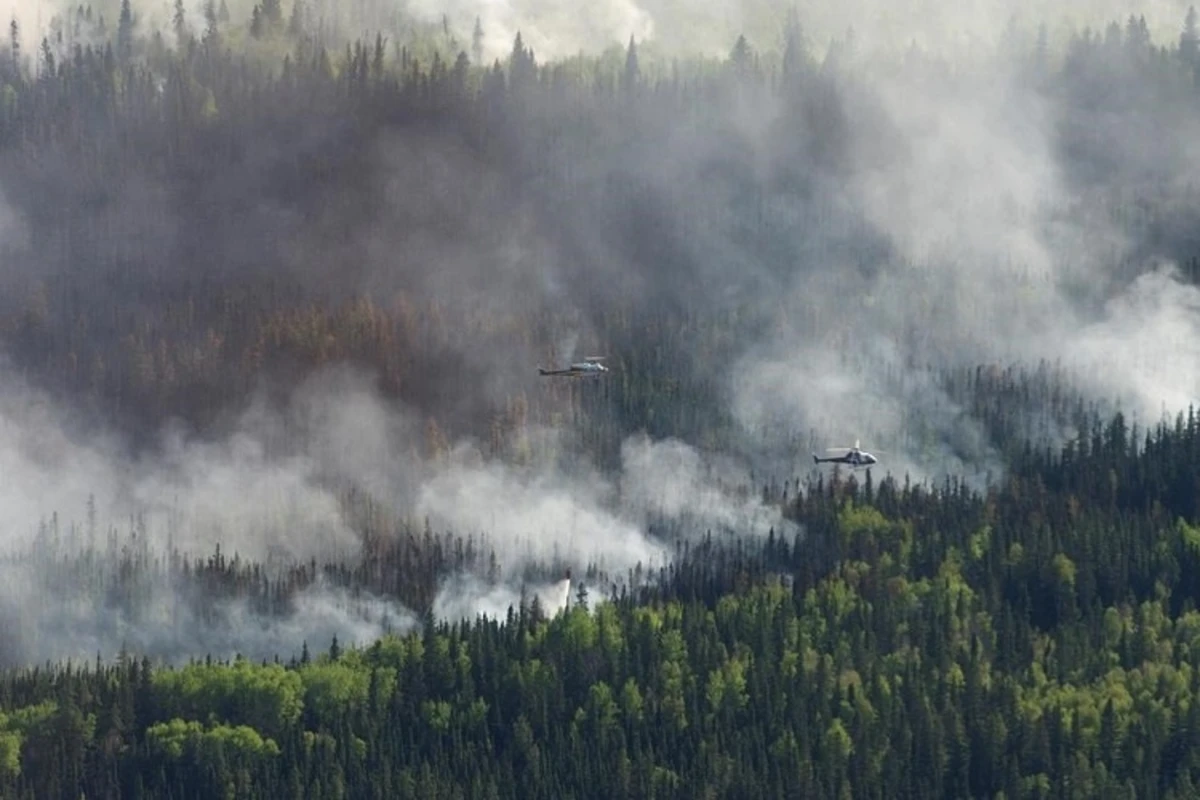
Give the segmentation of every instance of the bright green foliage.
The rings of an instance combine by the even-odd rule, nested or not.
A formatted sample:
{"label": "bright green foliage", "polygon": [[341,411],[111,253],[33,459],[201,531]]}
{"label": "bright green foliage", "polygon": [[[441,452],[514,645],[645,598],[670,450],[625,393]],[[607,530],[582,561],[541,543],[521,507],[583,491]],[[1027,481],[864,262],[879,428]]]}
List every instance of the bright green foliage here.
{"label": "bright green foliage", "polygon": [[176,718],[167,723],[159,723],[148,728],[146,732],[147,743],[151,748],[160,752],[173,759],[183,758],[185,747],[190,748],[204,734],[204,724],[195,721],[189,722]]}
{"label": "bright green foliage", "polygon": [[[1010,569],[991,557],[1009,550],[1000,532],[981,541],[985,557],[967,559],[957,547],[943,547],[923,576],[912,569],[881,579],[872,560],[843,560],[801,594],[768,577],[742,591],[699,600],[641,604],[629,598],[539,621],[522,609],[509,625],[488,622],[389,638],[365,649],[290,665],[202,664],[152,672],[151,722],[116,735],[133,749],[79,750],[79,757],[158,765],[137,773],[145,791],[245,796],[296,780],[324,794],[472,792],[519,783],[523,796],[550,797],[569,785],[579,797],[641,792],[676,798],[729,793],[739,786],[760,796],[876,796],[897,791],[954,795],[1061,796],[1066,780],[1098,796],[1149,781],[1183,792],[1200,778],[1192,737],[1200,737],[1200,681],[1194,665],[1200,642],[1200,612],[1172,610],[1172,593],[1152,588],[1140,599],[1089,608],[1045,628],[1015,621],[1006,601],[978,579],[979,561]],[[67,733],[58,688],[43,682],[26,704],[0,717],[3,778],[19,797],[49,785],[35,749],[19,750],[23,736],[40,737],[41,747]],[[64,674],[60,686],[74,686],[101,710],[138,677],[130,665]],[[1050,548],[1040,592],[1076,601],[1092,563]],[[960,532],[964,542],[984,529],[976,520]],[[114,734],[99,726],[86,730],[88,742]],[[259,718],[274,734],[232,718]],[[1094,629],[1084,648],[1079,634]]]}
{"label": "bright green foliage", "polygon": [[176,671],[158,671],[153,676],[155,698],[165,716],[189,719],[215,720],[230,724],[245,725],[277,736],[297,720],[303,707],[304,688],[302,676],[277,664],[257,665],[241,659],[231,665],[195,663]]}
{"label": "bright green foliage", "polygon": [[153,751],[159,752],[171,759],[189,758],[204,761],[214,761],[219,758],[249,759],[278,756],[280,751],[274,740],[262,737],[253,727],[242,725],[232,726],[220,724],[207,728],[203,724],[193,721],[188,722],[175,718],[168,722],[152,725],[146,731],[147,743]]}
{"label": "bright green foliage", "polygon": [[48,725],[58,711],[58,703],[54,700],[46,700],[37,704],[18,708],[8,712],[0,712],[0,730],[10,731],[23,736],[28,736],[31,732]]}
{"label": "bright green foliage", "polygon": [[20,773],[21,766],[20,761],[20,752],[22,741],[20,733],[12,731],[0,731],[0,780],[8,782],[16,778]]}
{"label": "bright green foliage", "polygon": [[346,661],[311,663],[301,668],[300,675],[303,685],[304,706],[323,718],[333,718],[342,713],[362,711],[371,699],[372,690],[378,698],[389,698],[395,690],[396,680],[396,669],[391,667],[372,668],[365,664],[356,666]]}

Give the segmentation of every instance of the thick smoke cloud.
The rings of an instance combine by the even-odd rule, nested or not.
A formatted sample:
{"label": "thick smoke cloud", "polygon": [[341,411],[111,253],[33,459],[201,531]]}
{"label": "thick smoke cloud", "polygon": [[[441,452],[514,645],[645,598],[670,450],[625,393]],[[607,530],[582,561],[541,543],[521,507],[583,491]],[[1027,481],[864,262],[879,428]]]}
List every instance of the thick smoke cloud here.
{"label": "thick smoke cloud", "polygon": [[[94,496],[100,532],[140,517],[152,547],[205,555],[215,547],[254,560],[355,559],[360,547],[334,487],[353,486],[405,517],[465,535],[484,534],[502,553],[498,582],[462,574],[441,589],[435,613],[451,617],[504,611],[532,567],[600,565],[612,574],[665,562],[677,530],[788,531],[778,512],[732,490],[762,475],[790,477],[809,467],[809,451],[861,441],[882,456],[880,470],[922,478],[961,473],[976,482],[999,478],[1004,466],[985,430],[940,382],[940,369],[984,363],[1061,363],[1096,400],[1116,400],[1146,421],[1182,407],[1197,394],[1198,293],[1171,264],[1186,255],[1196,149],[1184,141],[1200,120],[1178,94],[1147,95],[1116,58],[1102,98],[1074,71],[1048,92],[1034,69],[1033,8],[998,53],[1011,8],[992,4],[871,12],[841,3],[800,14],[814,57],[793,77],[802,88],[775,93],[734,78],[684,119],[668,104],[636,99],[617,114],[582,97],[531,100],[484,149],[454,134],[378,130],[340,120],[305,118],[247,146],[238,164],[206,163],[185,189],[146,169],[107,182],[95,156],[2,160],[0,181],[12,210],[0,213],[2,244],[23,253],[2,268],[19,309],[28,283],[86,267],[34,247],[27,230],[59,213],[58,202],[86,179],[101,184],[107,203],[66,205],[79,233],[116,230],[156,273],[119,272],[129,285],[97,286],[93,302],[131,310],[139,279],[174,289],[196,281],[185,254],[203,251],[207,277],[253,282],[284,275],[315,303],[364,292],[396,309],[418,305],[441,350],[426,363],[407,366],[415,409],[385,401],[371,381],[342,368],[311,376],[292,392],[268,385],[246,409],[234,402],[216,432],[169,426],[145,449],[71,416],[72,405],[7,377],[0,392],[0,508],[6,552],[29,550],[51,511],[76,520]],[[641,372],[682,371],[719,394],[710,400],[739,423],[743,439],[727,453],[619,429],[617,465],[601,468],[565,430],[522,424],[505,446],[528,455],[508,459],[465,437],[430,455],[427,413],[486,426],[486,415],[516,395],[551,407],[556,398],[532,367],[609,350],[616,312],[654,319],[659,309],[714,323],[713,337],[675,348],[680,361]],[[784,7],[734,3],[688,12],[660,2],[621,1],[568,16],[529,5],[452,5],[446,13],[463,47],[478,13],[489,58],[507,53],[517,27],[541,59],[645,38],[645,74],[667,74],[653,51],[727,53],[738,31],[760,50],[777,45]],[[44,576],[11,567],[12,602],[51,609],[26,649],[41,658],[69,639],[109,651],[125,640],[169,654],[193,612],[115,620],[75,599],[43,604]],[[285,646],[297,629],[371,636],[384,612],[317,586],[279,623],[233,602],[206,641],[215,649]],[[1053,63],[1074,58],[1060,35],[1072,15],[1097,26],[1143,10],[1173,41],[1184,7],[1164,6],[1055,11]],[[402,7],[360,3],[342,32],[354,35]],[[1165,213],[1173,228],[1149,230],[1128,218],[1136,202]],[[148,596],[191,609],[170,583],[147,589]],[[742,69],[771,68],[779,59],[763,52]],[[403,7],[438,24],[438,8]],[[1150,131],[1137,118],[1169,120]],[[501,345],[493,331],[518,331]]]}
{"label": "thick smoke cloud", "polygon": [[1157,420],[1163,415],[1173,415],[1196,403],[1200,388],[1200,291],[1193,285],[1183,283],[1177,269],[1167,263],[1137,277],[1127,290],[1109,299],[1100,319],[1086,324],[1077,335],[1067,340],[1070,361],[1080,365],[1096,390],[1126,397],[1130,408],[1140,412],[1143,420]]}
{"label": "thick smoke cloud", "polygon": [[172,546],[200,555],[236,540],[238,555],[251,560],[357,557],[360,543],[344,522],[334,494],[318,485],[317,463],[303,455],[269,458],[249,416],[244,426],[219,442],[187,437],[174,428],[166,430],[155,453],[132,454],[120,444],[118,435],[83,426],[47,393],[25,385],[13,371],[6,369],[0,392],[0,456],[4,479],[0,484],[0,509],[5,521],[0,546],[7,550],[29,547],[42,521],[55,513],[78,520],[92,506],[98,529],[125,528],[135,516],[159,538],[150,543],[157,548]]}
{"label": "thick smoke cloud", "polygon": [[[297,125],[288,137],[261,137],[235,169],[218,170],[196,194],[137,174],[110,188],[111,201],[88,229],[124,229],[156,265],[183,263],[178,254],[206,250],[206,269],[227,276],[285,274],[325,296],[367,292],[388,302],[402,294],[421,306],[435,302],[448,322],[441,351],[422,367],[419,407],[474,425],[515,394],[540,392],[532,366],[598,351],[604,311],[626,302],[718,315],[738,306],[755,309],[774,324],[732,345],[726,363],[696,355],[693,369],[711,381],[726,382],[729,402],[753,439],[767,424],[762,407],[821,445],[853,441],[894,451],[888,464],[924,477],[967,465],[981,475],[997,468],[986,445],[922,446],[923,456],[907,453],[901,424],[928,408],[934,439],[975,441],[980,435],[922,368],[985,362],[1059,362],[1084,377],[1093,375],[1089,335],[1104,336],[1108,314],[1151,258],[1169,252],[1183,236],[1137,230],[1103,210],[1115,194],[1144,191],[1151,178],[1178,176],[1147,201],[1169,211],[1183,204],[1195,154],[1166,130],[1193,131],[1198,121],[1179,99],[1127,91],[1134,79],[1118,69],[1107,83],[1115,88],[1106,108],[1041,91],[1027,69],[1034,46],[1031,18],[1000,50],[982,46],[969,53],[890,55],[858,25],[853,46],[841,42],[827,64],[810,63],[804,102],[744,87],[731,89],[685,125],[667,108],[640,107],[630,124],[573,102],[532,104],[526,124],[489,157],[456,136],[408,131],[374,135],[329,120]],[[1194,391],[1183,370],[1145,387],[1135,373],[1092,383],[1098,398],[1117,399],[1147,419]],[[16,209],[32,214],[30,197],[67,192],[73,168],[35,178],[12,164],[5,185]],[[559,327],[498,344],[476,330],[517,326],[552,311]],[[1163,118],[1149,162],[1139,118]],[[570,200],[549,180],[523,180],[535,168],[550,176],[571,175]],[[961,18],[991,31],[989,6]],[[1177,25],[1183,10],[1155,8],[1151,18]],[[824,10],[799,15],[812,40]],[[944,18],[936,14],[915,17],[932,31]],[[301,165],[317,163],[337,168],[310,175]],[[1162,358],[1125,350],[1138,364]],[[1186,231],[1187,214],[1172,210],[1179,231]],[[765,385],[782,396],[746,396]],[[824,410],[848,404],[840,422]],[[798,459],[781,456],[780,470],[796,468]],[[296,193],[295,185],[311,178],[314,191]],[[1141,324],[1126,310],[1122,329]],[[907,372],[903,387],[885,376]],[[1126,341],[1151,346],[1160,336]],[[846,386],[830,395],[821,382]],[[172,281],[168,265],[154,279]]]}
{"label": "thick smoke cloud", "polygon": [[[418,627],[417,615],[395,602],[316,583],[297,594],[288,610],[269,613],[253,608],[246,599],[192,596],[164,575],[152,574],[138,585],[131,603],[99,602],[105,598],[99,587],[75,582],[81,577],[42,559],[0,562],[0,633],[5,645],[0,654],[0,666],[18,666],[70,659],[78,662],[115,657],[121,651],[175,664],[203,656],[230,660],[238,655],[259,660],[299,657],[305,644],[314,650],[328,647],[335,637],[341,646],[366,646],[386,634],[403,634]],[[88,563],[91,571],[115,582],[121,563],[100,556]],[[48,592],[47,578],[59,578]]]}
{"label": "thick smoke cloud", "polygon": [[681,441],[674,439],[655,441],[643,434],[627,438],[622,445],[621,495],[624,506],[649,521],[684,522],[696,530],[765,536],[773,527],[778,534],[790,537],[797,532],[794,524],[782,518],[777,508],[764,506],[756,494],[739,497],[735,490],[754,485],[752,475],[733,459],[716,454],[705,455]]}
{"label": "thick smoke cloud", "polygon": [[211,556],[219,548],[229,557],[271,566],[356,559],[361,551],[359,538],[348,526],[336,495],[319,480],[317,461],[303,454],[268,456],[266,430],[248,413],[237,431],[218,441],[197,440],[168,429],[155,455],[129,453],[117,436],[86,427],[45,393],[24,385],[15,372],[6,368],[0,390],[0,592],[0,634],[4,641],[2,663],[18,664],[63,658],[113,657],[120,648],[174,661],[205,654],[262,658],[298,653],[304,641],[324,646],[336,635],[344,643],[366,643],[388,630],[403,631],[415,623],[412,612],[386,599],[349,595],[346,590],[318,582],[302,589],[285,612],[264,613],[239,596],[204,593],[167,564],[169,559]]}
{"label": "thick smoke cloud", "polygon": [[[885,245],[878,257],[858,262],[826,258],[795,274],[779,288],[788,297],[786,319],[768,339],[750,348],[733,371],[733,407],[749,429],[788,426],[819,431],[829,445],[851,445],[856,438],[893,450],[883,464],[918,478],[965,473],[970,478],[998,477],[1003,468],[979,426],[938,386],[928,366],[1051,362],[1061,364],[1093,399],[1119,406],[1148,424],[1186,407],[1200,392],[1190,345],[1200,319],[1195,312],[1195,289],[1154,255],[1171,252],[1106,211],[1121,192],[1145,198],[1149,170],[1104,175],[1102,192],[1082,181],[1097,177],[1085,164],[1073,161],[1076,107],[1040,92],[1021,64],[980,55],[949,68],[937,59],[913,58],[900,69],[884,70],[882,63],[861,55],[842,88],[850,115],[840,181],[827,187],[840,207],[851,209]],[[1103,135],[1115,153],[1143,154],[1135,125],[1123,132],[1110,122]],[[1192,176],[1196,170],[1185,148],[1165,148],[1157,168]],[[782,207],[774,227],[799,231],[797,239],[815,234],[791,208]],[[796,241],[796,252],[816,249]]]}
{"label": "thick smoke cloud", "polygon": [[748,474],[727,459],[704,459],[697,450],[678,440],[653,441],[643,434],[627,438],[621,447],[622,465],[617,486],[597,472],[576,462],[568,474],[560,461],[547,461],[526,469],[482,459],[468,445],[455,452],[446,463],[435,466],[430,477],[420,488],[415,511],[438,526],[465,533],[482,532],[504,552],[511,571],[537,563],[563,562],[576,568],[591,565],[617,576],[640,565],[644,568],[664,567],[669,557],[669,542],[647,534],[656,522],[673,522],[699,534],[710,529],[765,537],[773,526],[778,533],[795,534],[795,525],[783,519],[778,508],[765,506],[755,497],[739,498],[735,490],[748,484]]}
{"label": "thick smoke cloud", "polygon": [[[154,453],[127,454],[111,438],[72,425],[71,416],[45,394],[23,385],[10,371],[0,391],[0,456],[3,460],[0,619],[9,659],[18,662],[114,655],[121,648],[175,661],[203,653],[265,657],[297,653],[304,642],[323,647],[335,635],[345,644],[366,642],[386,632],[411,630],[418,616],[398,603],[319,582],[302,588],[286,609],[262,609],[244,597],[207,594],[162,565],[169,559],[211,556],[218,548],[226,557],[264,565],[265,575],[277,577],[297,563],[355,563],[362,551],[334,487],[347,485],[371,495],[392,513],[462,535],[481,536],[501,556],[500,575],[451,575],[433,605],[437,617],[503,616],[527,589],[551,613],[565,606],[570,582],[529,583],[524,576],[533,568],[557,563],[581,573],[591,566],[620,579],[627,570],[665,566],[669,542],[651,536],[650,522],[684,516],[692,493],[699,522],[744,531],[788,528],[777,511],[731,495],[703,470],[698,455],[682,442],[654,443],[642,436],[627,442],[619,489],[578,458],[568,474],[553,457],[556,432],[541,432],[537,458],[523,466],[487,459],[467,440],[437,458],[422,457],[421,429],[406,411],[384,401],[370,377],[341,366],[314,375],[280,408],[255,397],[226,438],[197,441],[169,428]],[[135,584],[117,580],[118,572],[146,569]]]}
{"label": "thick smoke cloud", "polygon": [[602,569],[621,572],[638,564],[661,566],[665,555],[663,547],[647,539],[640,525],[622,519],[612,511],[611,489],[606,480],[596,474],[567,478],[553,466],[523,470],[495,462],[483,462],[469,453],[455,452],[446,466],[435,470],[430,480],[422,485],[416,504],[417,514],[428,517],[435,526],[465,533],[486,533],[512,560],[513,566],[562,560],[579,565],[594,563]]}

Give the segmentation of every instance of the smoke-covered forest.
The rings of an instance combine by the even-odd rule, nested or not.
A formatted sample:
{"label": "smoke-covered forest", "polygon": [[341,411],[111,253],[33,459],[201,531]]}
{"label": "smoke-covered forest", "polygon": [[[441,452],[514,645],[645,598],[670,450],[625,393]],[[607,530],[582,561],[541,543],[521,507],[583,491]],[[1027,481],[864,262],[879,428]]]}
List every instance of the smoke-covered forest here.
{"label": "smoke-covered forest", "polygon": [[[730,2],[701,14],[661,0],[591,3],[574,15],[536,4],[193,0],[53,4],[15,8],[0,59],[0,787],[3,798],[252,797],[1196,797],[1200,763],[1200,423],[1200,18],[1188,6],[929,9]],[[813,463],[812,455],[860,440],[880,461],[868,470]],[[596,354],[610,372],[581,379],[539,375]]]}

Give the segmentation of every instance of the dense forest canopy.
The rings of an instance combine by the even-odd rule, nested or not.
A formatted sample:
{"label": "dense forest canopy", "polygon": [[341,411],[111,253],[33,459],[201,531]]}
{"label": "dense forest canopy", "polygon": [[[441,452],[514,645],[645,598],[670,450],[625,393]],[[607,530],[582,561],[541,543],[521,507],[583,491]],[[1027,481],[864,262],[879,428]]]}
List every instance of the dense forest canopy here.
{"label": "dense forest canopy", "polygon": [[[870,17],[851,4],[801,10],[749,2],[689,15],[668,2],[593,4],[573,16],[527,3],[498,6],[210,0],[146,7],[126,1],[16,10],[0,63],[0,796],[339,797],[1192,796],[1200,774],[1194,638],[1200,550],[1200,251],[1197,246],[1200,22],[1185,6],[938,11]],[[872,470],[815,469],[809,453],[859,440],[882,459]],[[604,354],[612,372],[595,381],[545,379],[535,368]]]}

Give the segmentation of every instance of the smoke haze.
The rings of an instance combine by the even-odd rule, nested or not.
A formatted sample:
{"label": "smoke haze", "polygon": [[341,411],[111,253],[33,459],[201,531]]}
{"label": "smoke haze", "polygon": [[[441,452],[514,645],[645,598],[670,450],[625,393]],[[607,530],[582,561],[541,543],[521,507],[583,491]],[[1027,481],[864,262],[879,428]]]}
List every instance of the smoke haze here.
{"label": "smoke haze", "polygon": [[[10,371],[0,392],[0,450],[6,461],[0,513],[6,521],[0,555],[0,618],[12,663],[114,655],[121,647],[174,661],[201,653],[261,657],[296,655],[304,641],[323,646],[335,635],[345,644],[368,642],[387,631],[403,632],[417,624],[418,615],[396,603],[318,581],[301,589],[283,614],[241,598],[208,598],[175,569],[151,572],[126,597],[113,597],[103,585],[131,565],[163,564],[221,550],[228,557],[288,569],[299,562],[355,563],[363,554],[334,486],[349,485],[383,500],[388,511],[456,533],[481,537],[503,557],[501,573],[488,580],[468,574],[449,576],[433,607],[438,618],[502,616],[520,597],[528,570],[548,563],[621,575],[636,567],[651,569],[666,564],[667,546],[647,533],[650,520],[695,514],[701,521],[741,532],[792,529],[777,510],[734,499],[702,472],[698,455],[682,442],[651,443],[644,435],[627,442],[623,496],[585,460],[575,459],[568,474],[546,456],[525,467],[487,459],[467,440],[437,458],[422,458],[418,426],[405,411],[383,400],[369,376],[341,367],[312,375],[284,408],[273,409],[256,397],[227,438],[197,441],[169,427],[154,454],[130,455],[112,443],[116,437],[71,430],[70,417],[43,393],[23,385]],[[528,585],[548,612],[564,607],[568,591],[562,581]],[[72,560],[81,554],[103,577],[77,583],[88,571]],[[669,473],[668,485],[650,483]],[[688,512],[688,495],[698,499]]]}
{"label": "smoke haze", "polygon": [[[24,660],[112,653],[124,643],[164,658],[185,657],[193,646],[225,654],[294,653],[305,637],[360,641],[417,624],[417,611],[320,580],[304,585],[283,616],[236,597],[207,612],[174,571],[148,584],[139,600],[154,612],[93,603],[95,585],[63,593],[45,578],[62,553],[98,552],[115,571],[124,555],[104,555],[106,530],[137,531],[146,558],[213,553],[276,565],[372,559],[344,501],[350,488],[405,525],[485,538],[501,559],[495,574],[443,575],[431,606],[440,619],[503,614],[525,588],[557,610],[571,593],[558,569],[595,567],[611,576],[667,563],[675,535],[800,533],[756,491],[764,479],[794,479],[812,468],[809,453],[858,441],[882,458],[876,472],[927,480],[958,474],[976,485],[1003,477],[1005,463],[985,424],[942,381],[946,368],[1057,364],[1091,402],[1120,406],[1147,423],[1185,408],[1200,390],[1200,294],[1183,269],[1194,253],[1197,106],[1187,76],[1141,92],[1137,70],[1160,58],[1125,19],[1145,12],[1149,30],[1173,48],[1186,8],[1172,3],[1055,9],[1052,88],[1036,40],[1039,9],[984,3],[928,8],[831,4],[799,13],[810,50],[782,87],[752,77],[780,66],[786,6],[720,3],[692,13],[667,3],[628,0],[568,13],[528,3],[358,4],[341,19],[346,37],[414,15],[437,28],[445,12],[459,47],[468,50],[475,16],[481,17],[485,58],[508,57],[517,28],[540,62],[639,41],[644,75],[670,75],[669,54],[728,54],[742,31],[750,45],[722,70],[711,100],[681,109],[646,93],[618,107],[582,94],[540,94],[510,77],[508,89],[523,105],[482,144],[464,131],[350,121],[279,89],[279,110],[249,118],[234,158],[191,144],[176,175],[106,132],[86,152],[50,142],[38,160],[14,148],[0,159],[5,330],[13,354],[0,382],[0,547],[6,554],[0,616]],[[534,369],[605,353],[614,372],[599,382],[547,383]],[[166,340],[180,341],[200,384],[170,384]],[[172,388],[133,399],[114,389],[128,372]],[[1083,46],[1066,23],[1102,29],[1117,20],[1116,40]],[[339,343],[315,309],[337,307],[355,335]],[[215,296],[209,330],[193,330],[198,285]],[[1076,431],[1031,409],[1031,426],[1060,441]],[[138,7],[140,30],[169,22],[169,8]],[[63,537],[46,555],[47,520],[57,512]],[[37,378],[66,362],[74,383]],[[689,408],[691,426],[661,421],[679,406]],[[731,432],[708,436],[712,420],[732,421]],[[611,51],[613,75],[623,74],[624,50]],[[138,400],[156,416],[131,420]],[[47,245],[61,225],[71,244]],[[250,9],[228,4],[239,26]]]}
{"label": "smoke haze", "polygon": [[[791,9],[800,9],[805,33],[820,56],[829,43],[850,31],[865,50],[899,52],[914,44],[957,58],[1000,45],[1011,26],[1031,32],[1044,23],[1057,40],[1073,31],[1133,16],[1146,16],[1155,37],[1176,36],[1189,3],[1175,0],[1140,2],[1097,0],[1059,4],[1051,8],[1030,0],[1003,3],[992,0],[965,3],[911,2],[881,6],[868,0],[843,3],[796,4],[785,0],[739,0],[699,4],[667,0],[612,0],[570,8],[542,0],[449,0],[443,4],[427,0],[377,0],[345,15],[349,29],[367,29],[403,14],[439,27],[445,17],[464,45],[468,43],[477,17],[483,31],[483,51],[487,60],[507,57],[517,32],[541,60],[557,60],[625,45],[631,36],[662,55],[678,57],[725,57],[738,35],[744,35],[758,48],[777,48],[781,29]],[[335,17],[333,8],[321,10]]]}

